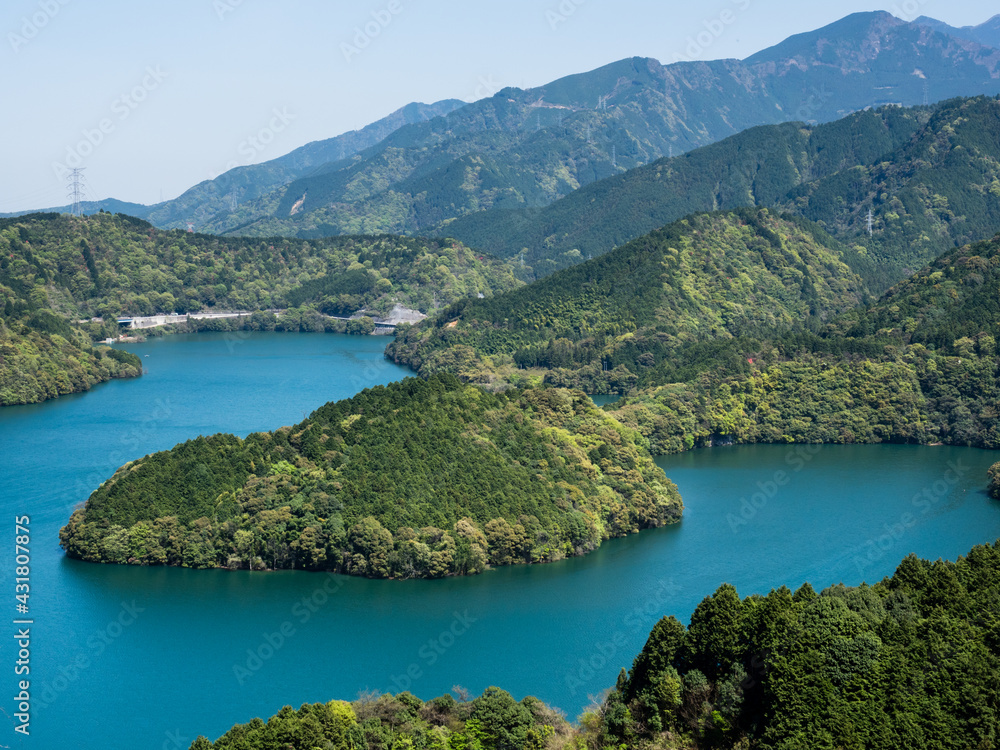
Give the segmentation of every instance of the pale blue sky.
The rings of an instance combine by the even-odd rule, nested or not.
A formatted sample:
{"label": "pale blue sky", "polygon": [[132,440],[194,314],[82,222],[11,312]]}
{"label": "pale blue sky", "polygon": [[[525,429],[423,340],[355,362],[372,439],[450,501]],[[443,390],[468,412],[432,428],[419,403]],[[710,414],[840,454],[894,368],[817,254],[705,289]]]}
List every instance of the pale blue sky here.
{"label": "pale blue sky", "polygon": [[[696,3],[649,0],[508,0],[486,3],[473,0],[289,0],[173,0],[161,3],[118,0],[4,0],[0,16],[0,76],[4,108],[0,146],[0,212],[66,204],[65,187],[53,164],[67,164],[88,131],[97,144],[84,159],[90,199],[110,197],[145,203],[171,197],[233,165],[275,158],[303,144],[359,128],[409,102],[481,98],[508,84],[527,88],[637,54],[671,63],[706,26],[728,9],[735,19],[699,56],[703,59],[747,56],[790,35],[823,26],[851,12],[882,9],[903,17],[912,10],[957,25],[981,23],[997,11],[995,0],[909,0],[877,5],[853,0],[805,4],[800,0],[716,0]],[[391,19],[359,54],[347,56],[342,45],[355,43],[356,30],[373,21],[373,15]],[[265,145],[251,146],[247,138],[271,127],[274,139]],[[134,91],[143,101],[121,98]]]}

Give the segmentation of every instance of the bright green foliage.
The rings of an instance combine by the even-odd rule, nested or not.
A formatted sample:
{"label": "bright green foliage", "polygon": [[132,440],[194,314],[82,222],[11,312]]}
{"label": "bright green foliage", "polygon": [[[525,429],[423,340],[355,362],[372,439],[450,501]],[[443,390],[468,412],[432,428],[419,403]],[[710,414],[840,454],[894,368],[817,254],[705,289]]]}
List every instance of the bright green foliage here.
{"label": "bright green foliage", "polygon": [[198,439],[126,465],[92,495],[85,509],[77,510],[59,537],[69,555],[87,560],[206,567],[296,568],[329,570],[373,577],[431,577],[480,572],[485,566],[552,561],[589,552],[606,539],[673,522],[682,513],[678,492],[652,461],[640,436],[594,407],[584,393],[551,389],[488,394],[447,374],[367,390],[349,400],[325,405],[300,425],[242,439],[224,435]]}
{"label": "bright green foliage", "polygon": [[127,352],[101,347],[92,347],[87,336],[73,329],[64,333],[51,333],[32,326],[36,319],[30,319],[26,322],[0,319],[0,406],[41,402],[62,395],[84,391],[96,384],[115,378],[137,377],[142,373],[142,363],[138,357]]}
{"label": "bright green foliage", "polygon": [[939,352],[966,358],[991,357],[997,354],[996,339],[1000,317],[1000,239],[999,235],[993,239],[950,250],[914,275],[897,285],[875,304],[853,311],[837,320],[835,330],[828,334],[859,338],[869,336],[889,335],[907,344],[920,344]]}
{"label": "bright green foliage", "polygon": [[[518,286],[511,272],[495,260],[485,260],[457,243],[386,237],[343,238],[308,242],[297,240],[238,240],[155,230],[147,223],[130,217],[101,214],[85,218],[38,214],[0,222],[0,405],[35,402],[78,391],[114,377],[141,375],[141,362],[132,355],[94,351],[86,337],[68,321],[103,316],[104,323],[82,325],[96,340],[119,335],[116,317],[218,309],[257,311],[252,318],[207,320],[190,324],[190,330],[231,330],[237,326],[253,330],[332,331],[361,334],[372,333],[375,323],[369,318],[344,322],[325,315],[349,316],[362,309],[387,315],[397,303],[426,311],[466,296],[489,295]],[[290,305],[294,308],[279,318],[263,310]]]}
{"label": "bright green foliage", "polygon": [[615,404],[610,411],[621,420],[636,427],[649,437],[654,453],[671,453],[718,443],[843,443],[928,442],[933,435],[928,428],[927,401],[912,367],[903,362],[850,362],[807,357],[794,361],[779,361],[754,367],[747,376],[720,377],[708,372],[690,383],[661,386]]}
{"label": "bright green foliage", "polygon": [[[441,369],[458,370],[453,358],[467,346],[481,357],[512,359],[518,367],[547,369],[549,381],[599,393],[630,390],[685,345],[789,328],[805,318],[821,319],[859,303],[861,282],[840,259],[834,244],[813,227],[780,218],[765,210],[742,209],[727,213],[694,215],[591,261],[490,300],[468,300],[457,303],[433,319],[403,332],[388,349],[388,355],[426,375]],[[481,362],[469,365],[471,370],[489,368]]]}
{"label": "bright green foliage", "polygon": [[32,288],[52,283],[57,289],[49,292],[61,306],[58,311],[79,316],[128,314],[145,315],[215,309],[248,311],[311,305],[339,316],[363,309],[389,309],[396,303],[428,312],[434,308],[434,295],[445,304],[466,296],[491,295],[518,285],[509,272],[496,261],[480,258],[456,243],[381,236],[332,238],[317,240],[224,238],[174,231],[158,231],[144,221],[121,215],[99,214],[85,218],[51,214],[39,214],[0,221],[0,252],[3,258],[1,282],[28,295]]}
{"label": "bright green foliage", "polygon": [[558,713],[531,696],[517,703],[506,691],[491,687],[472,702],[458,702],[449,694],[425,703],[411,694],[367,696],[352,703],[333,701],[326,704],[305,704],[297,711],[287,706],[265,723],[259,719],[234,727],[213,744],[202,736],[191,745],[191,750],[311,750],[319,747],[334,750],[367,750],[371,748],[412,748],[422,750],[541,750],[547,747],[561,747],[575,735],[574,730]]}
{"label": "bright green foliage", "polygon": [[728,584],[697,606],[687,630],[673,618],[664,618],[654,629],[629,674],[609,695],[603,707],[603,726],[589,740],[606,747],[625,742],[631,748],[677,747],[766,749],[791,748],[956,748],[993,747],[1000,732],[1000,654],[997,637],[1000,620],[1000,542],[993,546],[980,546],[956,562],[929,562],[907,557],[894,576],[870,587],[832,587],[818,595],[794,597],[786,587],[741,601]]}
{"label": "bright green foliage", "polygon": [[621,420],[639,428],[651,441],[653,452],[672,452],[716,442],[909,442],[1000,447],[1000,363],[994,338],[1000,328],[1000,307],[995,290],[1000,287],[1000,236],[992,240],[953,250],[888,293],[879,302],[839,317],[817,335],[796,332],[767,341],[735,341],[726,351],[709,350],[687,382],[659,386],[616,404],[611,411]]}

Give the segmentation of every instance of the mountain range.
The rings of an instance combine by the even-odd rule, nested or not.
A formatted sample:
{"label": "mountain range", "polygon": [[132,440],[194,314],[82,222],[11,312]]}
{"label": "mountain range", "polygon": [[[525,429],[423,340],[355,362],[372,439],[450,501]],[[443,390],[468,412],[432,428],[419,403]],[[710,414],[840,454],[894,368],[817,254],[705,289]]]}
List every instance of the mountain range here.
{"label": "mountain range", "polygon": [[1000,93],[1000,51],[988,46],[993,20],[973,29],[952,30],[929,19],[909,24],[883,12],[854,14],[824,28],[796,36],[744,60],[662,63],[648,58],[631,58],[528,90],[508,88],[470,105],[449,101],[431,105],[412,105],[363,131],[305,147],[279,160],[237,169],[195,187],[176,200],[146,208],[114,201],[88,204],[87,210],[124,210],[166,228],[184,227],[189,220],[202,231],[262,236],[282,235],[306,238],[349,233],[450,233],[450,221],[491,209],[541,208],[599,179],[719,141],[753,126],[793,121],[828,122],[862,109],[888,104],[916,105],[959,95]]}
{"label": "mountain range", "polygon": [[[346,159],[376,144],[401,127],[450,113],[466,103],[459,100],[444,100],[433,104],[411,103],[362,129],[345,133],[336,137],[307,144],[281,157],[257,164],[233,166],[222,174],[195,185],[177,198],[152,205],[146,205],[110,199],[82,202],[81,207],[84,214],[94,214],[102,210],[113,213],[123,213],[147,220],[162,229],[184,229],[190,221],[198,227],[220,211],[231,210],[233,203],[255,199],[310,172],[319,166]],[[72,206],[63,206],[49,211],[69,214]],[[21,211],[0,216],[11,217],[30,214],[36,211]]]}

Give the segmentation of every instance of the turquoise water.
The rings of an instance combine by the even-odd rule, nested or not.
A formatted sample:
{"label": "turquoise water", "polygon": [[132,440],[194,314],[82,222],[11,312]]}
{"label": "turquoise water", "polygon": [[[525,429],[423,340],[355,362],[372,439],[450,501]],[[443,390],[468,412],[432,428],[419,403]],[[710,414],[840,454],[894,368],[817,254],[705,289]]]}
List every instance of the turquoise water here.
{"label": "turquoise water", "polygon": [[[497,570],[476,578],[415,582],[380,582],[302,573],[257,574],[99,566],[66,560],[58,547],[57,532],[76,504],[123,462],[195,436],[220,431],[242,434],[294,423],[326,401],[407,375],[381,358],[384,339],[302,334],[258,334],[241,339],[212,334],[169,338],[129,347],[143,357],[150,374],[139,380],[110,383],[85,394],[35,406],[0,409],[0,495],[11,526],[0,562],[13,635],[13,516],[30,514],[32,535],[31,736],[26,739],[5,729],[0,745],[33,748],[185,748],[200,732],[214,738],[236,723],[271,714],[287,704],[355,697],[361,690],[409,690],[427,699],[460,684],[475,694],[494,683],[519,696],[534,694],[574,716],[630,662],[658,617],[671,613],[685,620],[700,600],[728,580],[745,596],[781,585],[855,583],[890,575],[905,553],[951,558],[1000,536],[1000,505],[985,495],[985,472],[996,454],[975,450],[894,446],[816,447],[761,446],[711,449],[659,460],[684,495],[686,510],[682,524],[608,543],[591,556],[548,566]],[[14,714],[13,637],[0,642],[4,715]]]}

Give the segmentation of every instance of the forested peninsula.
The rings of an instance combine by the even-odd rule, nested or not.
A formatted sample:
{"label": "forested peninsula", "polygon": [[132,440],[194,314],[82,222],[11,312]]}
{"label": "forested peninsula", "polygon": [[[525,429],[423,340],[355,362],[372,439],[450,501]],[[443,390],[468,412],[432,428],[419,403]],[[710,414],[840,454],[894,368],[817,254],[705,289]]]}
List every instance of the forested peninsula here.
{"label": "forested peninsula", "polygon": [[490,566],[554,561],[591,552],[604,540],[679,521],[683,507],[676,488],[653,462],[643,438],[597,408],[582,391],[522,389],[493,395],[442,374],[366,390],[351,399],[325,405],[299,425],[241,439],[230,435],[205,436],[125,465],[75,512],[59,537],[69,556],[93,562],[219,568],[324,570],[376,578],[438,577],[478,573]]}
{"label": "forested peninsula", "polygon": [[367,694],[353,702],[335,701],[286,708],[269,719],[237,725],[213,743],[200,736],[190,750],[309,750],[320,747],[354,750],[376,747],[408,747],[432,750],[541,750],[625,748],[632,750],[792,750],[805,747],[952,750],[993,747],[1000,725],[1000,544],[978,546],[956,561],[929,562],[908,555],[890,578],[857,588],[835,585],[817,594],[808,582],[794,591],[786,587],[741,599],[733,586],[725,584],[697,606],[687,627],[671,616],[657,622],[645,646],[607,694],[584,711],[576,727],[566,722],[561,713],[531,696],[519,701],[495,686],[473,700],[462,690],[425,702],[411,694]]}

